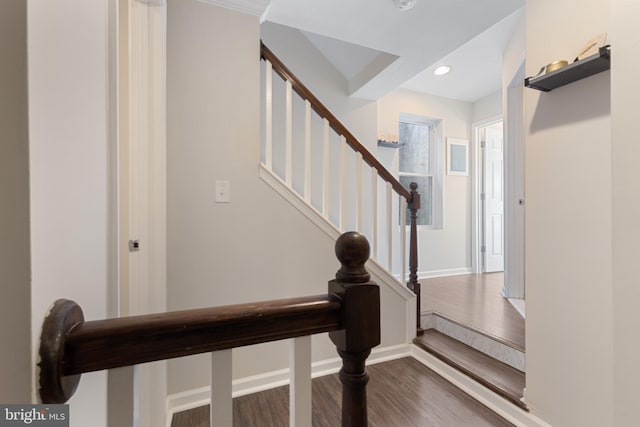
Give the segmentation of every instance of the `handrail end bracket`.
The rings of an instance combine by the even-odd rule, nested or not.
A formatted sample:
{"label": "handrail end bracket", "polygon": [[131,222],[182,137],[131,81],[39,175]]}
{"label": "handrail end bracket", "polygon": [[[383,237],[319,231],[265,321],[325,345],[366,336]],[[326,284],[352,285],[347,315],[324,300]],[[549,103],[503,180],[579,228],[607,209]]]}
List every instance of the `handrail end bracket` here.
{"label": "handrail end bracket", "polygon": [[52,306],[43,323],[39,351],[39,395],[42,403],[64,403],[72,397],[79,383],[81,375],[74,375],[64,376],[63,364],[66,338],[69,331],[84,320],[83,312],[79,305],[73,301],[66,299],[58,299]]}

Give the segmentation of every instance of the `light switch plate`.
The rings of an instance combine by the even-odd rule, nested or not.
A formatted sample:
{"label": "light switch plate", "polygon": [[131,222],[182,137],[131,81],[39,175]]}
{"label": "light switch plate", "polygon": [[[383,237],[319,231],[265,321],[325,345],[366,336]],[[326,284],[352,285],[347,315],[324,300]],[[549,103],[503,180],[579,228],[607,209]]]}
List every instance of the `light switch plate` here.
{"label": "light switch plate", "polygon": [[230,185],[229,181],[215,181],[215,203],[230,203]]}

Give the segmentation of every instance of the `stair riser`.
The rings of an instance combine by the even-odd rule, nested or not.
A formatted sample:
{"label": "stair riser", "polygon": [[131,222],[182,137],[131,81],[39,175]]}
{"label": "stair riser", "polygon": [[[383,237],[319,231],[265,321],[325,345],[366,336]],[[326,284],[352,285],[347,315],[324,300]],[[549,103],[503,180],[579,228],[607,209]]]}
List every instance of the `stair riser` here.
{"label": "stair riser", "polygon": [[524,373],[525,371],[525,354],[521,351],[505,344],[488,335],[445,318],[437,313],[427,313],[421,315],[422,325],[424,329],[434,329],[471,347]]}

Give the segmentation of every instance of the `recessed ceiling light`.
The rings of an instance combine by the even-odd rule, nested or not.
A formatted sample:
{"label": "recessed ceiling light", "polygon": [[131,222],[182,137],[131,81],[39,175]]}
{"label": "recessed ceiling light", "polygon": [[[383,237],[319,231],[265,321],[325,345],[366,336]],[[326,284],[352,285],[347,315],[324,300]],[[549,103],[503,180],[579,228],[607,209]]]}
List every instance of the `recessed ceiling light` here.
{"label": "recessed ceiling light", "polygon": [[401,10],[406,10],[410,9],[415,5],[416,1],[417,0],[393,0],[396,6],[397,7]]}
{"label": "recessed ceiling light", "polygon": [[440,76],[440,75],[444,75],[450,72],[451,68],[450,66],[446,65],[442,65],[440,66],[439,66],[434,70],[434,74]]}

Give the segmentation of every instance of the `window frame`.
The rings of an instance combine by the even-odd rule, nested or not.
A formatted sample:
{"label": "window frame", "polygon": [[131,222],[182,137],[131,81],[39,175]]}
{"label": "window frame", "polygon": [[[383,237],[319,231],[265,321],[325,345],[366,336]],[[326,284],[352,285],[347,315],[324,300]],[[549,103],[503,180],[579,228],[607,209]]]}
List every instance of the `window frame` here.
{"label": "window frame", "polygon": [[[422,116],[406,113],[400,113],[398,126],[402,123],[429,127],[429,174],[424,174],[400,171],[400,153],[398,153],[398,179],[403,176],[431,177],[432,181],[431,220],[431,224],[418,225],[418,230],[436,230],[443,229],[443,200],[444,156],[444,147],[442,133],[442,120],[435,118]],[[423,193],[419,187],[418,192],[422,195]],[[401,145],[398,150],[403,150]],[[405,226],[410,227],[409,222]]]}

